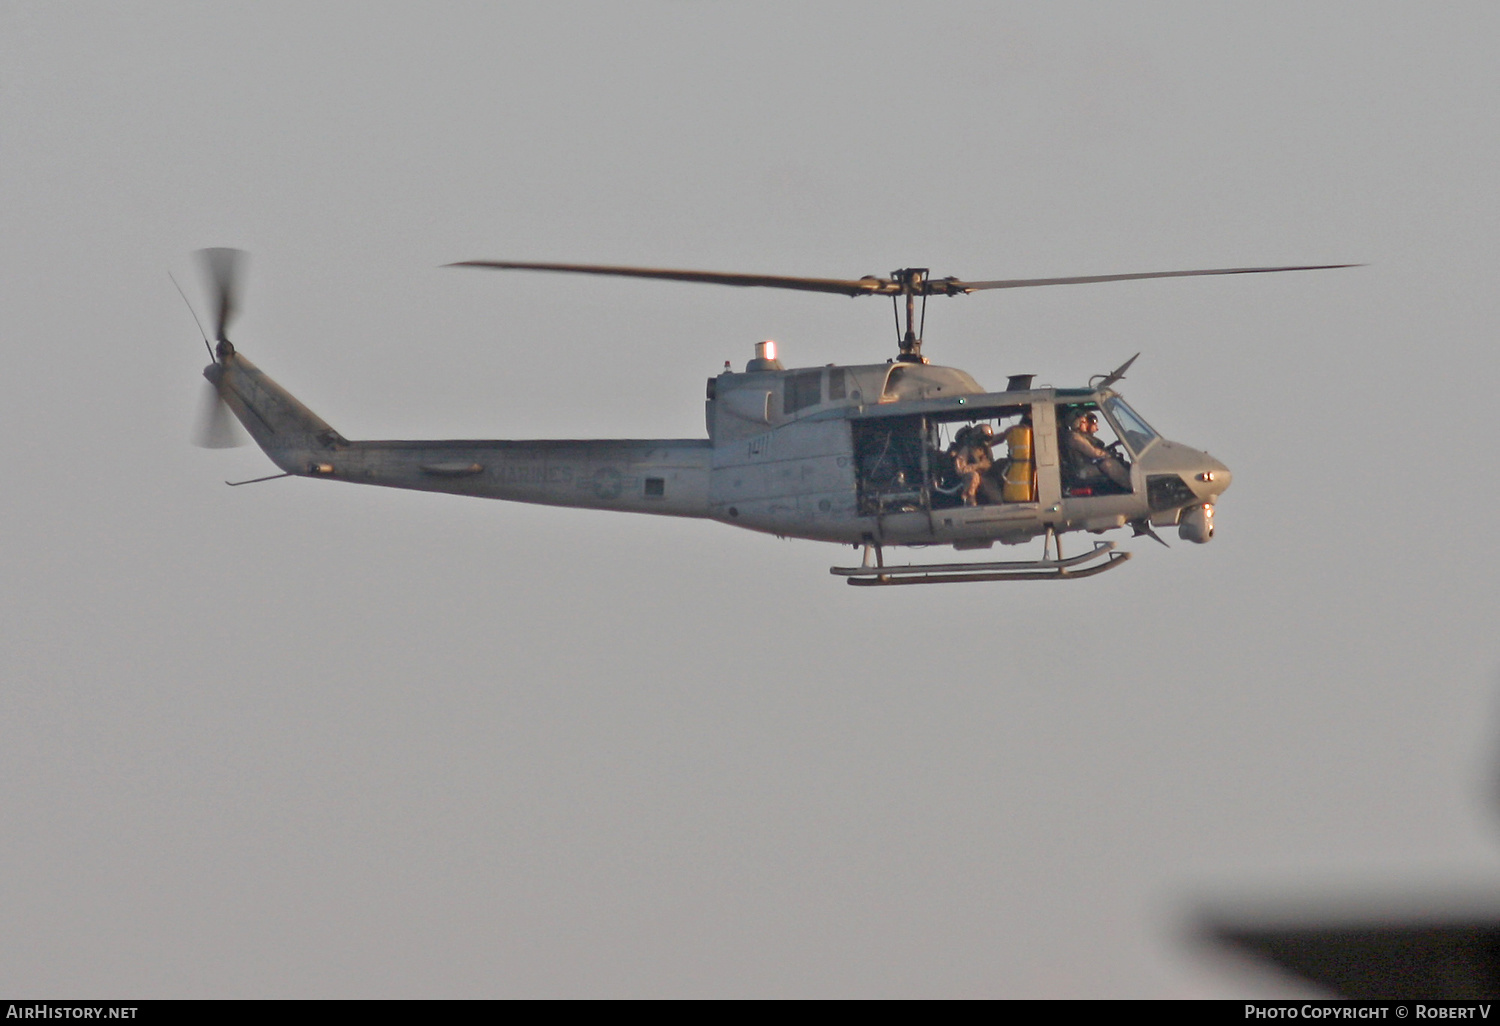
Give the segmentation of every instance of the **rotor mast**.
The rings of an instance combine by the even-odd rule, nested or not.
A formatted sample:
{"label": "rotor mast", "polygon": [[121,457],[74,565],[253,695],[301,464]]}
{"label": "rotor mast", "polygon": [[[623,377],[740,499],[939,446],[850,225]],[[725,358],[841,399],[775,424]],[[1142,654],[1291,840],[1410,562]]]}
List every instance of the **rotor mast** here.
{"label": "rotor mast", "polygon": [[[893,271],[890,280],[899,286],[900,292],[892,298],[905,298],[905,332],[900,336],[898,362],[925,363],[929,362],[921,355],[921,329],[925,327],[925,309],[929,268],[906,268]],[[916,316],[916,297],[920,294],[922,298],[922,316],[919,322]]]}

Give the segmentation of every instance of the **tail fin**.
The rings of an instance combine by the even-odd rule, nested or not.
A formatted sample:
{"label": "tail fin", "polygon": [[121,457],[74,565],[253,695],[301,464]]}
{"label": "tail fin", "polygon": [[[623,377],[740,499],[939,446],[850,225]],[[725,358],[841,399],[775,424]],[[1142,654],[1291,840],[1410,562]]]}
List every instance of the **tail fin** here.
{"label": "tail fin", "polygon": [[255,441],[282,470],[296,474],[315,473],[316,454],[345,447],[348,443],[338,432],[226,343],[220,343],[218,361],[205,369],[204,375]]}

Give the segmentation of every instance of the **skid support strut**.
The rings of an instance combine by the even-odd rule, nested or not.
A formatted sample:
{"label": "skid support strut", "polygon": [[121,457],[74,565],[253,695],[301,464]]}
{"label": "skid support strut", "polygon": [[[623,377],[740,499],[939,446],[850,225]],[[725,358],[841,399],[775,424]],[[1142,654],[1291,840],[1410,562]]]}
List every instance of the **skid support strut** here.
{"label": "skid support strut", "polygon": [[883,548],[880,543],[868,538],[864,546],[860,571],[872,573],[875,575],[873,583],[889,583],[885,577],[877,571],[884,569]]}

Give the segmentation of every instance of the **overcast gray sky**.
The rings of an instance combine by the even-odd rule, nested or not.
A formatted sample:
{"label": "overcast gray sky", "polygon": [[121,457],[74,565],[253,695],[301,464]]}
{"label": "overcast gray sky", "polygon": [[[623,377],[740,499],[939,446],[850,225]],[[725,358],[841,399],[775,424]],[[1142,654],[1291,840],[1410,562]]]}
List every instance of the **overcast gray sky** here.
{"label": "overcast gray sky", "polygon": [[[63,4],[0,2],[0,448],[8,474],[0,501],[0,992],[64,996],[1226,996],[1296,992],[1290,983],[1203,958],[1185,940],[1197,902],[1500,885],[1491,784],[1497,736],[1496,348],[1498,8],[1492,3],[1046,3]],[[1235,471],[1212,545],[1134,543],[1130,566],[1086,583],[852,590],[826,573],[850,551],[688,522],[283,481],[230,491],[221,482],[274,471],[257,451],[190,448],[205,352],[167,271],[203,306],[191,250],[222,244],[255,254],[237,344],[348,437],[700,437],[703,379],[770,336],[789,365],[884,360],[894,349],[886,305],[817,295],[437,269],[464,258],[589,261],[852,277],[913,265],[972,279],[1288,263],[1368,262],[1356,270],[975,294],[930,308],[926,353],[996,387],[1012,372],[1072,385],[1144,351],[1122,390],[1163,434],[1211,451]]]}

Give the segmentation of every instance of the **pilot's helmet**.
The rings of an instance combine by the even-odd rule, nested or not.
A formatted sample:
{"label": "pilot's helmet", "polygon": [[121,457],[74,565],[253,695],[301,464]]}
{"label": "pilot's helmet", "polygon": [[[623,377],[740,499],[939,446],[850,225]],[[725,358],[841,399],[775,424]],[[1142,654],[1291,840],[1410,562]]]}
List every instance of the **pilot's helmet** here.
{"label": "pilot's helmet", "polygon": [[1081,427],[1085,421],[1091,420],[1097,424],[1098,420],[1097,412],[1091,408],[1083,408],[1076,411],[1069,419],[1070,426],[1077,428]]}
{"label": "pilot's helmet", "polygon": [[977,426],[977,434],[985,442],[993,441],[995,434],[993,427],[988,422]]}

